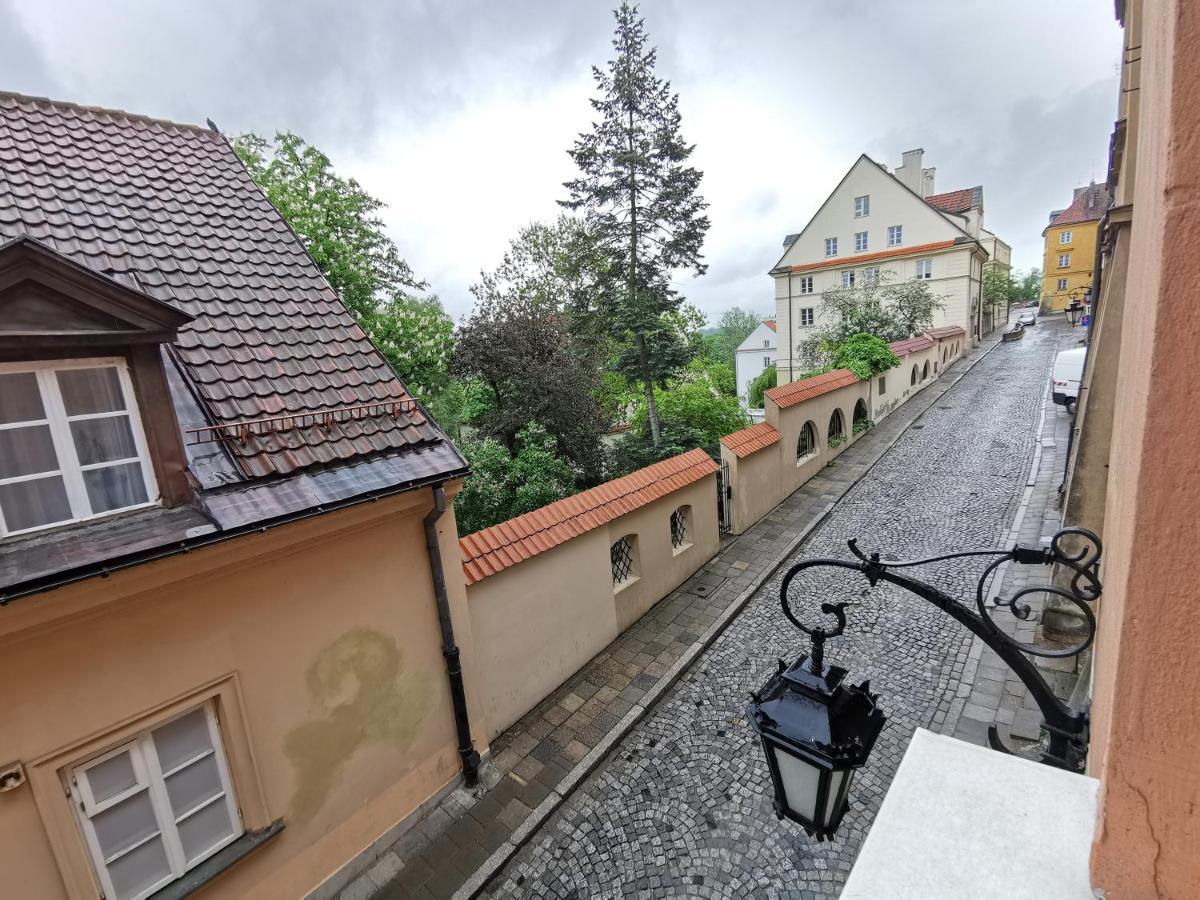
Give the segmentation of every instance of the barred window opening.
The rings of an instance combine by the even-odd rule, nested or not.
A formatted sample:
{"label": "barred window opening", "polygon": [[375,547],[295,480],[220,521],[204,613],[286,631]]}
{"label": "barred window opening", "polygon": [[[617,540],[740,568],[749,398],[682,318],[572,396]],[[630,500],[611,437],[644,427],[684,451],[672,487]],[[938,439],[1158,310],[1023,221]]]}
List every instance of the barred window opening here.
{"label": "barred window opening", "polygon": [[634,573],[634,560],[633,535],[626,535],[613,544],[610,549],[610,559],[614,587],[630,579]]}
{"label": "barred window opening", "polygon": [[672,513],[670,519],[670,526],[672,546],[677,549],[683,546],[687,541],[688,521],[689,517],[690,507],[686,506],[681,506]]}

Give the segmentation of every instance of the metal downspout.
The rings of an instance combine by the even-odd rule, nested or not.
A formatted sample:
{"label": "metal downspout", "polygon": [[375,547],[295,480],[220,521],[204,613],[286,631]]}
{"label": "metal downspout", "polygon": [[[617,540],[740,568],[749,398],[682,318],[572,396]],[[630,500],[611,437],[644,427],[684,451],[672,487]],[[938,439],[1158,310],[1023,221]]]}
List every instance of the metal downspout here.
{"label": "metal downspout", "polygon": [[458,742],[458,751],[462,760],[462,770],[466,785],[471,788],[477,784],[480,756],[473,746],[460,659],[460,653],[455,641],[436,526],[448,506],[442,484],[432,487],[434,507],[423,519],[423,523],[442,639],[442,652],[446,662]]}

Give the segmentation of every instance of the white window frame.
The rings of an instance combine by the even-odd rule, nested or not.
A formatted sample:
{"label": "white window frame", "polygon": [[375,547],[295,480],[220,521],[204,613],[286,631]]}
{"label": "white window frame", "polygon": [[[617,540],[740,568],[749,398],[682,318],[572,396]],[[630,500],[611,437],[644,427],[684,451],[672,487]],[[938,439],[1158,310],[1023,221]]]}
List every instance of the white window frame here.
{"label": "white window frame", "polygon": [[1064,277],[1058,278],[1056,283],[1058,291],[1063,291],[1067,290],[1068,284],[1068,279]]}
{"label": "white window frame", "polygon": [[1062,231],[1059,236],[1059,244],[1070,244],[1072,241],[1072,231]]}
{"label": "white window frame", "polygon": [[1058,268],[1069,268],[1070,264],[1070,253],[1058,254]]}
{"label": "white window frame", "polygon": [[844,288],[850,288],[854,287],[856,278],[854,269],[846,269],[841,271],[841,286]]}
{"label": "white window frame", "polygon": [[863,231],[861,232],[855,232],[854,239],[855,252],[866,252],[869,248],[869,231]]}
{"label": "white window frame", "polygon": [[[108,871],[108,864],[161,836],[171,874],[128,900],[142,900],[175,881],[245,834],[213,704],[209,702],[157,723],[105,752],[70,768],[67,777],[67,786],[76,818],[83,833],[94,870],[108,899],[118,896]],[[105,860],[92,820],[96,815],[142,791],[147,791],[159,830]],[[210,749],[183,761],[167,772],[162,770],[152,736],[154,732],[184,716],[194,713],[198,709],[204,710],[209,733]],[[203,801],[176,818],[164,783],[166,778],[210,755],[214,757],[223,793]],[[191,862],[187,862],[177,827],[179,822],[224,799],[234,831]],[[130,756],[137,784],[100,804],[94,800],[87,775],[88,770],[126,751]]]}
{"label": "white window frame", "polygon": [[862,195],[854,198],[854,218],[861,218],[869,216],[870,212],[870,199],[869,195]]}
{"label": "white window frame", "polygon": [[835,257],[838,253],[838,239],[835,237],[825,238],[825,257]]}
{"label": "white window frame", "polygon": [[888,226],[887,239],[887,246],[892,247],[897,246],[901,246],[903,240],[902,225],[893,225]]}
{"label": "white window frame", "polygon": [[807,327],[812,326],[815,322],[815,310],[812,306],[805,308],[800,308],[800,325],[803,327]]}
{"label": "white window frame", "polygon": [[800,278],[799,294],[809,294],[813,293],[813,276],[804,276]]}
{"label": "white window frame", "polygon": [[932,277],[932,258],[926,258],[924,259],[919,259],[915,261],[915,278],[918,280],[930,280]]}
{"label": "white window frame", "polygon": [[864,282],[878,282],[881,277],[881,269],[877,266],[872,267],[863,268],[862,275]]}
{"label": "white window frame", "polygon": [[[0,363],[0,374],[33,373],[36,378],[45,418],[4,424],[0,424],[0,431],[39,425],[48,425],[58,465],[57,469],[0,479],[0,484],[10,484],[58,475],[62,477],[72,516],[68,519],[24,529],[9,530],[0,508],[0,538],[49,529],[158,504],[159,493],[127,362],[119,357],[9,363]],[[116,368],[125,409],[117,411],[67,416],[55,372],[87,368]],[[85,465],[80,464],[69,422],[112,417],[129,416],[137,456]],[[137,461],[141,465],[147,498],[145,503],[94,513],[83,478],[83,472],[125,464]]]}

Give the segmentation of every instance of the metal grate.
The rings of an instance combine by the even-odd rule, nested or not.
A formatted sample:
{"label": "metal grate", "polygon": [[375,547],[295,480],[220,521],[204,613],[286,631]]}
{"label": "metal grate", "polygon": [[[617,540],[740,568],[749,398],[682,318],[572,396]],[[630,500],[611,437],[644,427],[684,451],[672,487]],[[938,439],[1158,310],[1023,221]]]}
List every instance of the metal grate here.
{"label": "metal grate", "polygon": [[685,543],[687,535],[687,529],[688,507],[680,507],[671,514],[670,520],[671,538],[673,547],[678,548]]}
{"label": "metal grate", "polygon": [[624,536],[610,547],[610,559],[614,586],[629,579],[633,571],[633,559],[632,536]]}

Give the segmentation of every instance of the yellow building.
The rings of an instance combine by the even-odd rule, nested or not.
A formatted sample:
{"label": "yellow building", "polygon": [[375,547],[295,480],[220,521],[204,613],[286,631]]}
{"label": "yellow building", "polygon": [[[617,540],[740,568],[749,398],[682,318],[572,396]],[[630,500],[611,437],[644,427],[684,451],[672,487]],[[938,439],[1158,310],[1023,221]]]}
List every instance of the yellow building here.
{"label": "yellow building", "polygon": [[1099,222],[1109,204],[1108,187],[1094,183],[1075,189],[1072,204],[1065,209],[1051,212],[1049,225],[1042,231],[1045,243],[1043,267],[1042,312],[1062,311],[1075,299],[1082,303],[1088,299],[1092,288],[1097,233]]}

